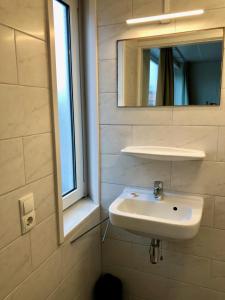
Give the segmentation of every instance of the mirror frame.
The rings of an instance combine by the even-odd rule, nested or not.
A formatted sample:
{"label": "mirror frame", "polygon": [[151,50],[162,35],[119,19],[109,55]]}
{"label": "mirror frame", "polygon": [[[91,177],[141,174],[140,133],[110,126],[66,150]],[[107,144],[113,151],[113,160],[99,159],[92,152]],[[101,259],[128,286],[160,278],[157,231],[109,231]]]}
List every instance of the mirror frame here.
{"label": "mirror frame", "polygon": [[[116,66],[117,64],[116,73],[117,108],[145,108],[153,109],[158,108],[189,107],[219,107],[221,104],[222,85],[223,79],[223,69],[225,66],[224,58],[225,54],[225,27],[219,27],[215,28],[203,29],[183,32],[172,33],[161,35],[148,36],[128,38],[126,39],[120,39],[116,41]],[[142,40],[149,39],[152,43],[151,47],[154,48],[160,48],[160,47],[180,45],[193,44],[193,42],[198,42],[200,43],[220,40],[220,37],[222,42],[222,55],[221,68],[220,91],[220,97],[218,105],[184,105],[162,106],[120,106],[119,103],[119,46],[119,42],[125,41],[136,40]],[[183,40],[183,44],[182,42],[176,44],[167,42],[169,38],[171,40],[177,38]],[[194,38],[191,40],[186,37]]]}

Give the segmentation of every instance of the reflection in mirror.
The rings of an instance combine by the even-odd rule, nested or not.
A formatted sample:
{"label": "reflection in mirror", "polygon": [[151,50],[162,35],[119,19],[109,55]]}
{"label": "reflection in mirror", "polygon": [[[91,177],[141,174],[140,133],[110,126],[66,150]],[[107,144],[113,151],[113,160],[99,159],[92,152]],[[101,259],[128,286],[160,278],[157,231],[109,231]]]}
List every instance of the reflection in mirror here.
{"label": "reflection in mirror", "polygon": [[179,43],[167,46],[154,47],[151,40],[149,47],[146,40],[138,39],[119,41],[118,44],[118,106],[170,106],[205,105],[220,105],[220,97],[223,45],[223,39],[218,39],[197,42],[195,41]]}

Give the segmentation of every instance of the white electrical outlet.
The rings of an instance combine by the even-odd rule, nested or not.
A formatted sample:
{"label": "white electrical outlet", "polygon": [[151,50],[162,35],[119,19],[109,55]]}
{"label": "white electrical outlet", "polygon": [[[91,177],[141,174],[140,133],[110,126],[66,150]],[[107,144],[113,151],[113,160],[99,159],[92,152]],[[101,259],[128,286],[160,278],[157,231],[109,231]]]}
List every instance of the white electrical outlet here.
{"label": "white electrical outlet", "polygon": [[33,193],[31,193],[19,199],[20,209],[21,225],[22,233],[24,234],[29,231],[35,226],[36,222],[35,214],[34,203]]}

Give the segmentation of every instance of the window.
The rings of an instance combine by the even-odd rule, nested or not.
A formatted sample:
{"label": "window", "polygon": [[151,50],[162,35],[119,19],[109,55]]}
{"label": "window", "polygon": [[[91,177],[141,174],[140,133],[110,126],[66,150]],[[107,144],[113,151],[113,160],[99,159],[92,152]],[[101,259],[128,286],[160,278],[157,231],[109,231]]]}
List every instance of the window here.
{"label": "window", "polygon": [[53,54],[55,62],[52,72],[55,77],[55,94],[54,101],[57,102],[56,108],[57,120],[55,130],[57,134],[59,162],[57,168],[61,194],[64,209],[71,205],[78,200],[85,196],[84,173],[84,167],[82,125],[81,98],[79,71],[79,41],[78,34],[77,9],[73,6],[76,1],[64,0],[66,1],[53,0],[53,6],[54,42],[54,52]]}
{"label": "window", "polygon": [[148,101],[150,106],[155,106],[156,104],[157,91],[158,73],[158,64],[155,60],[151,59],[150,60],[150,67],[149,86],[149,97]]}

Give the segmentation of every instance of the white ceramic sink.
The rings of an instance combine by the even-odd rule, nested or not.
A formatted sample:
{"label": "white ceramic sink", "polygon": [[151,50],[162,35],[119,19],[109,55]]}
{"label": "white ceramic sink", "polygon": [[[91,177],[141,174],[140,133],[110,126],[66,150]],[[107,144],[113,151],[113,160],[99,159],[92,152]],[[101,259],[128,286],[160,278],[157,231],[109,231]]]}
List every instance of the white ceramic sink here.
{"label": "white ceramic sink", "polygon": [[143,236],[148,236],[152,238],[167,239],[192,239],[198,232],[203,210],[203,198],[199,196],[190,196],[185,194],[169,193],[164,193],[164,196],[162,200],[156,200],[153,195],[153,192],[149,190],[138,189],[134,188],[126,188],[123,192],[111,205],[109,209],[109,214],[111,223],[116,226]]}

